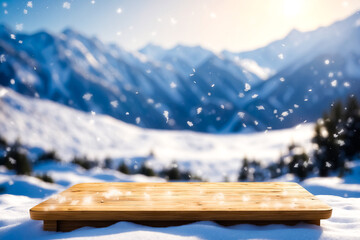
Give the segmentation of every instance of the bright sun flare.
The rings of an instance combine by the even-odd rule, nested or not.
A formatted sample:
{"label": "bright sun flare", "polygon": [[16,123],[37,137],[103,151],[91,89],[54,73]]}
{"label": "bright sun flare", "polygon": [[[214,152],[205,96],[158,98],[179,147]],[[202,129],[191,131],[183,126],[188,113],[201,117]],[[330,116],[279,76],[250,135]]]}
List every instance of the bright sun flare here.
{"label": "bright sun flare", "polygon": [[283,5],[283,12],[285,16],[290,17],[295,17],[300,13],[302,6],[302,0],[284,0]]}

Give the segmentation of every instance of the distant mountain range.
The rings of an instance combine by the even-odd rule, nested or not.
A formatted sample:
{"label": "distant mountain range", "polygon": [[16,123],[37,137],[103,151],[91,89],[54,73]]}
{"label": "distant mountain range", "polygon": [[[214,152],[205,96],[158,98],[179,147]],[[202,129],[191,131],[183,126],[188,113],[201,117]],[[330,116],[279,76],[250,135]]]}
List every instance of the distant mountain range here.
{"label": "distant mountain range", "polygon": [[24,95],[51,100],[88,112],[107,114],[123,121],[144,127],[162,129],[187,129],[206,132],[243,132],[252,130],[279,129],[293,126],[306,121],[314,121],[337,99],[346,97],[351,94],[360,95],[360,14],[356,13],[346,19],[310,32],[291,31],[285,38],[271,43],[265,47],[247,52],[235,53],[226,51],[216,54],[199,46],[193,47],[179,45],[171,49],[166,49],[150,44],[136,52],[128,52],[115,45],[106,45],[96,38],[89,38],[69,28],[58,35],[43,31],[30,35],[20,34],[3,25],[0,26],[0,85],[6,86]]}

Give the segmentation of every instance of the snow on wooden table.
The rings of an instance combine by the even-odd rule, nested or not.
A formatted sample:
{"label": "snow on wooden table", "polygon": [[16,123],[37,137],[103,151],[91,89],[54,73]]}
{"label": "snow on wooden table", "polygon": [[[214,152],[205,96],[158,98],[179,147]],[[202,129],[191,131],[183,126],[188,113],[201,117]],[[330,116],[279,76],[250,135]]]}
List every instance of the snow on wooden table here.
{"label": "snow on wooden table", "polygon": [[259,183],[203,183],[193,182],[183,183],[178,182],[174,183],[84,183],[75,185],[30,209],[31,219],[44,221],[44,230],[57,231],[70,231],[83,226],[104,227],[120,221],[129,221],[154,226],[164,226],[177,225],[197,221],[210,220],[226,225],[242,223],[267,224],[276,223],[295,224],[299,222],[306,222],[320,225],[320,219],[331,218],[332,208],[318,199],[296,183],[279,182]]}

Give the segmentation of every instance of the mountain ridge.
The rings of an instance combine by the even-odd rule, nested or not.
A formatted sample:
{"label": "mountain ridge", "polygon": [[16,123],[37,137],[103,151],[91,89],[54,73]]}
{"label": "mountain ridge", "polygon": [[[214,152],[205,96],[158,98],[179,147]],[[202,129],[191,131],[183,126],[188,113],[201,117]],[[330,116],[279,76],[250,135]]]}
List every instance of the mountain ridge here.
{"label": "mountain ridge", "polygon": [[[4,60],[0,65],[0,84],[26,95],[48,99],[88,112],[107,114],[123,121],[145,127],[163,129],[186,129],[205,132],[232,132],[286,128],[307,121],[313,121],[336,99],[360,93],[359,82],[360,49],[357,45],[360,41],[360,19],[357,13],[344,20],[311,32],[292,31],[284,39],[269,43],[267,51],[264,47],[250,53],[254,56],[246,57],[247,52],[238,54],[226,52],[216,54],[199,46],[192,47],[179,45],[168,50],[151,44],[137,52],[129,52],[113,44],[104,44],[99,39],[86,37],[75,30],[67,29],[57,35],[43,31],[31,35],[23,34],[14,34],[7,26],[1,25],[0,54]],[[255,58],[268,58],[267,62],[277,59],[273,67],[267,67]]]}

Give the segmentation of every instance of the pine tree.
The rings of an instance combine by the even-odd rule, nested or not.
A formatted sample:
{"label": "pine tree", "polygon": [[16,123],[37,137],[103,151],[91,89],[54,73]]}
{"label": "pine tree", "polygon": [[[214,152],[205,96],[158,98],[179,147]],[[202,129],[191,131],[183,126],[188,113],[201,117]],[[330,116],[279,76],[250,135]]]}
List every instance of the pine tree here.
{"label": "pine tree", "polygon": [[118,171],[123,173],[126,174],[130,174],[130,171],[127,165],[126,165],[125,161],[122,161],[118,168]]}
{"label": "pine tree", "polygon": [[45,174],[40,175],[36,175],[35,177],[45,182],[52,183],[54,183],[54,181],[51,177],[51,176],[45,173]]}
{"label": "pine tree", "polygon": [[178,163],[177,165],[176,161],[173,161],[170,168],[167,171],[167,176],[168,180],[179,180],[181,179],[181,175],[179,170],[178,167]]}
{"label": "pine tree", "polygon": [[360,109],[359,104],[357,100],[354,96],[352,96],[348,98],[347,105],[345,112],[345,125],[344,129],[345,131],[344,148],[344,154],[346,158],[350,160],[360,153]]}
{"label": "pine tree", "polygon": [[245,156],[243,160],[243,161],[240,171],[238,178],[238,181],[247,181],[249,176],[249,163],[247,157]]}
{"label": "pine tree", "polygon": [[289,164],[289,171],[290,173],[294,173],[300,180],[301,181],[305,179],[308,175],[308,173],[312,171],[312,165],[309,160],[309,156],[303,151],[302,153],[293,155],[290,163]]}
{"label": "pine tree", "polygon": [[149,167],[146,161],[144,162],[143,163],[140,168],[139,173],[144,175],[147,176],[154,176],[156,175],[153,169]]}
{"label": "pine tree", "polygon": [[335,103],[331,109],[329,114],[325,113],[322,119],[318,120],[318,121],[315,127],[315,135],[312,141],[317,145],[317,149],[315,150],[314,155],[319,171],[319,176],[328,176],[330,170],[338,170],[344,166],[343,158],[342,149],[341,145],[344,140],[343,123],[343,118],[344,114],[341,102],[339,101]]}
{"label": "pine tree", "polygon": [[5,148],[9,145],[8,144],[5,138],[4,138],[0,136],[0,148]]}
{"label": "pine tree", "polygon": [[57,154],[55,150],[50,150],[52,151],[45,152],[41,155],[39,156],[37,160],[38,162],[47,161],[52,161],[61,162],[61,160],[59,156]]}
{"label": "pine tree", "polygon": [[15,170],[16,174],[21,175],[30,175],[32,171],[31,163],[26,154],[22,152],[21,145],[18,139],[16,141],[9,152],[8,153],[5,158],[5,165],[8,169],[13,170]]}
{"label": "pine tree", "polygon": [[252,172],[252,180],[255,181],[264,181],[265,177],[264,170],[261,166],[260,162],[255,160],[253,160],[250,164],[250,169],[252,169],[253,170],[249,172]]}
{"label": "pine tree", "polygon": [[90,161],[86,156],[84,157],[78,157],[76,155],[72,161],[73,164],[76,164],[87,170],[91,169],[92,168],[97,165],[96,164],[95,161]]}
{"label": "pine tree", "polygon": [[113,160],[111,158],[107,157],[106,159],[105,157],[103,168],[110,169],[111,169],[113,164]]}

